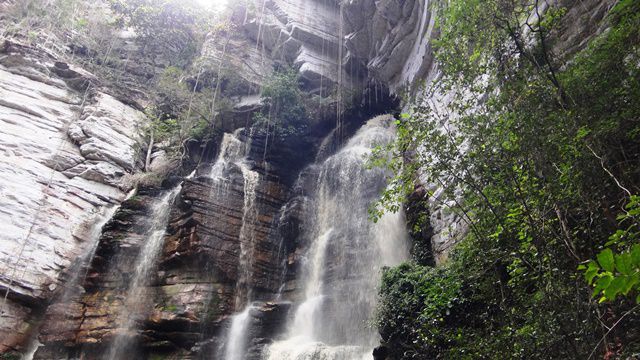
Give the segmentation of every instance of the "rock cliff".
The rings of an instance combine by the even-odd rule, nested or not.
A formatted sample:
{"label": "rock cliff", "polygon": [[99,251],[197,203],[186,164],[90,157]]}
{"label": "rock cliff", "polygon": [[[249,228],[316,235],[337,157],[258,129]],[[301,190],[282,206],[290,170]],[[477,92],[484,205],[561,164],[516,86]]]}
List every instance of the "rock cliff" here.
{"label": "rock cliff", "polygon": [[0,141],[2,156],[0,163],[1,219],[3,236],[0,245],[1,287],[4,300],[0,336],[3,340],[0,351],[13,347],[17,342],[13,337],[25,335],[29,327],[29,313],[37,312],[61,285],[60,274],[90,246],[92,229],[104,208],[122,202],[128,190],[122,180],[125,175],[139,171],[142,164],[140,154],[144,147],[142,133],[147,120],[141,112],[100,91],[94,75],[59,60],[51,53],[7,40],[3,42],[0,54],[0,119],[2,130]]}

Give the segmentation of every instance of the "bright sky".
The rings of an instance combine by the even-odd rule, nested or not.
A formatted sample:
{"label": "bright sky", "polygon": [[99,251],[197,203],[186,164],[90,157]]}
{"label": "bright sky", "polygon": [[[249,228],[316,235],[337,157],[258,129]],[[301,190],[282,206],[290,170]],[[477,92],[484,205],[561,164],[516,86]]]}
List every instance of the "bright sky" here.
{"label": "bright sky", "polygon": [[215,11],[218,12],[224,9],[227,4],[227,0],[197,0],[198,4],[199,3],[204,7]]}

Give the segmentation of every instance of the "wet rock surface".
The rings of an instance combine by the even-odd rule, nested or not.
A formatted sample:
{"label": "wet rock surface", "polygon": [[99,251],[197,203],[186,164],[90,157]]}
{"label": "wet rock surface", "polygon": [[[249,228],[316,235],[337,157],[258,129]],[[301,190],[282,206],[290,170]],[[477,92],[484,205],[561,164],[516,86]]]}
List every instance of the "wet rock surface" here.
{"label": "wet rock surface", "polygon": [[[243,209],[246,195],[242,169],[234,164],[230,165],[224,181],[218,183],[210,177],[211,161],[201,164],[193,178],[184,180],[182,191],[171,212],[161,257],[148,290],[152,297],[148,302],[146,312],[137,322],[140,330],[138,336],[141,354],[150,352],[206,358],[218,350],[230,325],[230,315],[238,311],[235,304],[236,286],[239,280],[240,235],[243,225]],[[52,305],[47,309],[45,324],[40,331],[40,341],[46,345],[36,352],[36,359],[45,359],[53,353],[66,354],[81,353],[90,358],[104,353],[116,335],[124,330],[118,329],[117,318],[124,304],[126,284],[133,271],[145,229],[143,225],[158,191],[149,189],[128,200],[105,227],[93,262],[84,281],[84,293],[72,302]],[[302,156],[301,152],[285,147],[265,153],[261,137],[244,132],[240,137],[250,144],[247,161],[252,170],[260,175],[255,191],[256,215],[251,225],[253,256],[248,285],[255,299],[272,300],[281,289],[288,251],[296,246],[291,237],[283,236],[283,207],[290,196],[290,181],[299,170],[288,158]],[[261,303],[251,314],[252,321],[253,353],[259,354],[272,337],[282,330],[290,304]],[[310,156],[316,147],[310,145],[306,156]]]}

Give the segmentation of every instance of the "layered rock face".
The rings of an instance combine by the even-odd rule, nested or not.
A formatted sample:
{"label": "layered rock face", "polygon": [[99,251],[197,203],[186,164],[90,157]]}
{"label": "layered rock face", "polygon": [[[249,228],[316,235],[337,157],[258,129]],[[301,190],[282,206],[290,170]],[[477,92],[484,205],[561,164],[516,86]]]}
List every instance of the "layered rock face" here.
{"label": "layered rock face", "polygon": [[104,208],[118,203],[124,199],[126,188],[120,186],[123,175],[139,171],[141,163],[139,154],[142,148],[142,129],[147,121],[143,114],[102,92],[95,86],[96,80],[91,74],[62,62],[57,62],[54,56],[41,50],[5,41],[0,52],[0,148],[2,152],[0,159],[0,220],[3,236],[0,242],[0,286],[4,298],[0,326],[0,352],[16,346],[18,338],[25,335],[29,325],[29,314],[40,308],[60,285],[60,273],[67,269],[86,249],[94,239],[88,238],[97,218]]}
{"label": "layered rock face", "polygon": [[[144,291],[148,294],[136,323],[142,334],[136,340],[140,354],[161,353],[182,358],[217,358],[225,341],[232,314],[242,310],[248,298],[258,302],[250,313],[252,340],[255,344],[255,356],[259,355],[266,340],[282,330],[289,305],[269,303],[279,293],[293,290],[282,288],[289,252],[296,248],[295,238],[284,236],[280,228],[293,220],[284,204],[290,197],[290,189],[301,164],[310,160],[300,160],[301,153],[308,158],[316,151],[311,142],[306,151],[284,145],[277,151],[264,152],[264,136],[241,130],[234,135],[227,134],[221,144],[218,157],[199,165],[193,178],[184,180],[181,192],[171,212],[163,249]],[[150,210],[159,197],[159,190],[142,190],[138,195],[124,203],[112,221],[106,225],[92,264],[84,281],[84,293],[49,306],[39,338],[45,345],[36,352],[36,359],[65,358],[80,355],[88,359],[104,357],[116,336],[125,332],[118,320],[128,297],[127,286],[138,262],[142,246],[147,240],[145,223],[149,221]],[[243,269],[243,255],[248,247],[250,254],[248,267]],[[247,172],[255,175],[255,183],[248,184]],[[249,198],[253,201],[252,209],[246,209]]]}

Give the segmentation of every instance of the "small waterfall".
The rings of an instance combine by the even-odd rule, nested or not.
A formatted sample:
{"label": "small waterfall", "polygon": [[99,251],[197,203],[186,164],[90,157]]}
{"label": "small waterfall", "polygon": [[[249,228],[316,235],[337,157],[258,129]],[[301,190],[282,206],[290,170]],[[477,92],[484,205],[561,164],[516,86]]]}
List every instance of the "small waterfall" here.
{"label": "small waterfall", "polygon": [[[98,247],[104,226],[111,220],[113,216],[120,207],[119,205],[113,205],[104,207],[94,214],[90,221],[92,225],[86,232],[84,238],[90,245],[85,252],[68,272],[69,279],[65,281],[65,286],[61,293],[58,294],[55,300],[48,308],[45,321],[63,321],[71,311],[70,308],[75,303],[79,301],[81,296],[84,292],[83,284]],[[38,339],[38,332],[35,332],[29,341],[21,360],[32,360],[39,347],[43,345]],[[133,193],[133,191],[126,197],[130,197]]]}
{"label": "small waterfall", "polygon": [[242,172],[244,181],[244,202],[242,223],[239,240],[240,247],[239,266],[239,278],[237,284],[235,302],[236,310],[251,300],[251,291],[249,283],[253,261],[254,240],[254,229],[257,218],[257,210],[255,205],[256,195],[256,189],[260,178],[258,173],[249,169],[246,164],[243,162],[238,164]]}
{"label": "small waterfall", "polygon": [[218,157],[212,168],[209,176],[219,185],[219,183],[228,183],[226,176],[229,167],[245,157],[247,151],[247,147],[238,137],[240,132],[245,129],[242,128],[235,131],[233,134],[229,133],[225,133],[221,143]]}
{"label": "small waterfall", "polygon": [[235,303],[235,308],[238,309],[247,304],[242,312],[233,316],[232,322],[227,337],[227,342],[225,352],[225,360],[242,360],[247,347],[246,343],[250,326],[250,312],[253,307],[249,304],[252,297],[250,284],[249,283],[252,271],[254,247],[254,225],[257,219],[257,213],[255,205],[256,193],[256,188],[259,181],[259,174],[249,169],[245,163],[240,163],[239,166],[242,172],[244,180],[244,205],[242,223],[239,240],[240,247],[239,266],[238,272],[239,276],[236,286]]}
{"label": "small waterfall", "polygon": [[258,214],[256,206],[256,191],[261,177],[256,171],[251,170],[247,162],[247,156],[250,149],[250,144],[245,144],[239,138],[239,134],[245,129],[238,129],[233,134],[225,133],[221,145],[219,155],[211,170],[210,176],[215,182],[214,188],[224,192],[227,188],[224,184],[229,184],[228,171],[232,165],[240,169],[243,179],[244,202],[243,207],[242,223],[238,239],[240,248],[238,263],[238,276],[234,304],[236,310],[244,308],[243,311],[233,316],[230,327],[226,336],[226,344],[224,344],[224,358],[229,360],[234,359],[242,359],[246,350],[247,335],[250,327],[250,315],[252,295],[250,283],[252,272],[255,242],[255,226]]}
{"label": "small waterfall", "polygon": [[20,360],[32,360],[35,354],[39,347],[43,345],[43,344],[38,341],[37,337],[31,340]]}
{"label": "small waterfall", "polygon": [[274,343],[266,351],[265,357],[270,360],[313,360],[370,359],[372,349],[378,341],[377,333],[367,325],[375,309],[377,295],[376,288],[381,267],[397,264],[408,257],[408,252],[403,214],[388,214],[375,224],[368,220],[368,207],[379,195],[385,184],[386,172],[381,169],[366,169],[365,158],[374,146],[388,143],[394,138],[393,119],[389,116],[380,116],[371,120],[338,152],[320,164],[316,186],[306,218],[312,223],[305,236],[312,243],[303,262],[304,300],[298,307],[285,340]]}
{"label": "small waterfall", "polygon": [[131,348],[137,335],[136,322],[144,317],[147,312],[149,295],[146,287],[149,283],[149,279],[160,255],[172,204],[181,190],[183,185],[179,184],[171,190],[167,191],[154,203],[149,216],[149,227],[145,234],[142,246],[136,260],[136,266],[126,294],[124,305],[117,319],[117,325],[119,332],[112,344],[106,357],[110,360],[116,360],[128,358],[132,358]]}
{"label": "small waterfall", "polygon": [[250,315],[250,311],[254,309],[252,306],[247,306],[242,312],[234,316],[229,331],[224,360],[242,360],[247,347],[247,333],[251,320]]}
{"label": "small waterfall", "polygon": [[97,213],[93,219],[94,223],[87,235],[87,238],[90,242],[90,246],[87,252],[83,255],[78,263],[71,273],[69,280],[67,280],[66,287],[57,303],[67,304],[72,300],[83,292],[82,283],[86,277],[91,263],[94,257],[98,247],[103,228],[106,224],[113,216],[120,206],[111,206],[102,209],[101,212]]}
{"label": "small waterfall", "polygon": [[242,308],[251,298],[249,282],[253,257],[254,225],[257,220],[257,210],[255,205],[256,189],[260,180],[260,175],[255,171],[251,170],[247,162],[247,156],[250,149],[250,144],[246,144],[239,139],[240,134],[245,130],[241,128],[232,133],[224,133],[218,157],[215,162],[209,175],[214,181],[213,190],[219,195],[227,190],[231,182],[228,171],[233,167],[239,168],[243,177],[243,186],[244,198],[242,223],[239,235],[239,241],[240,249],[238,271],[239,276],[236,288],[235,305],[236,309]]}

